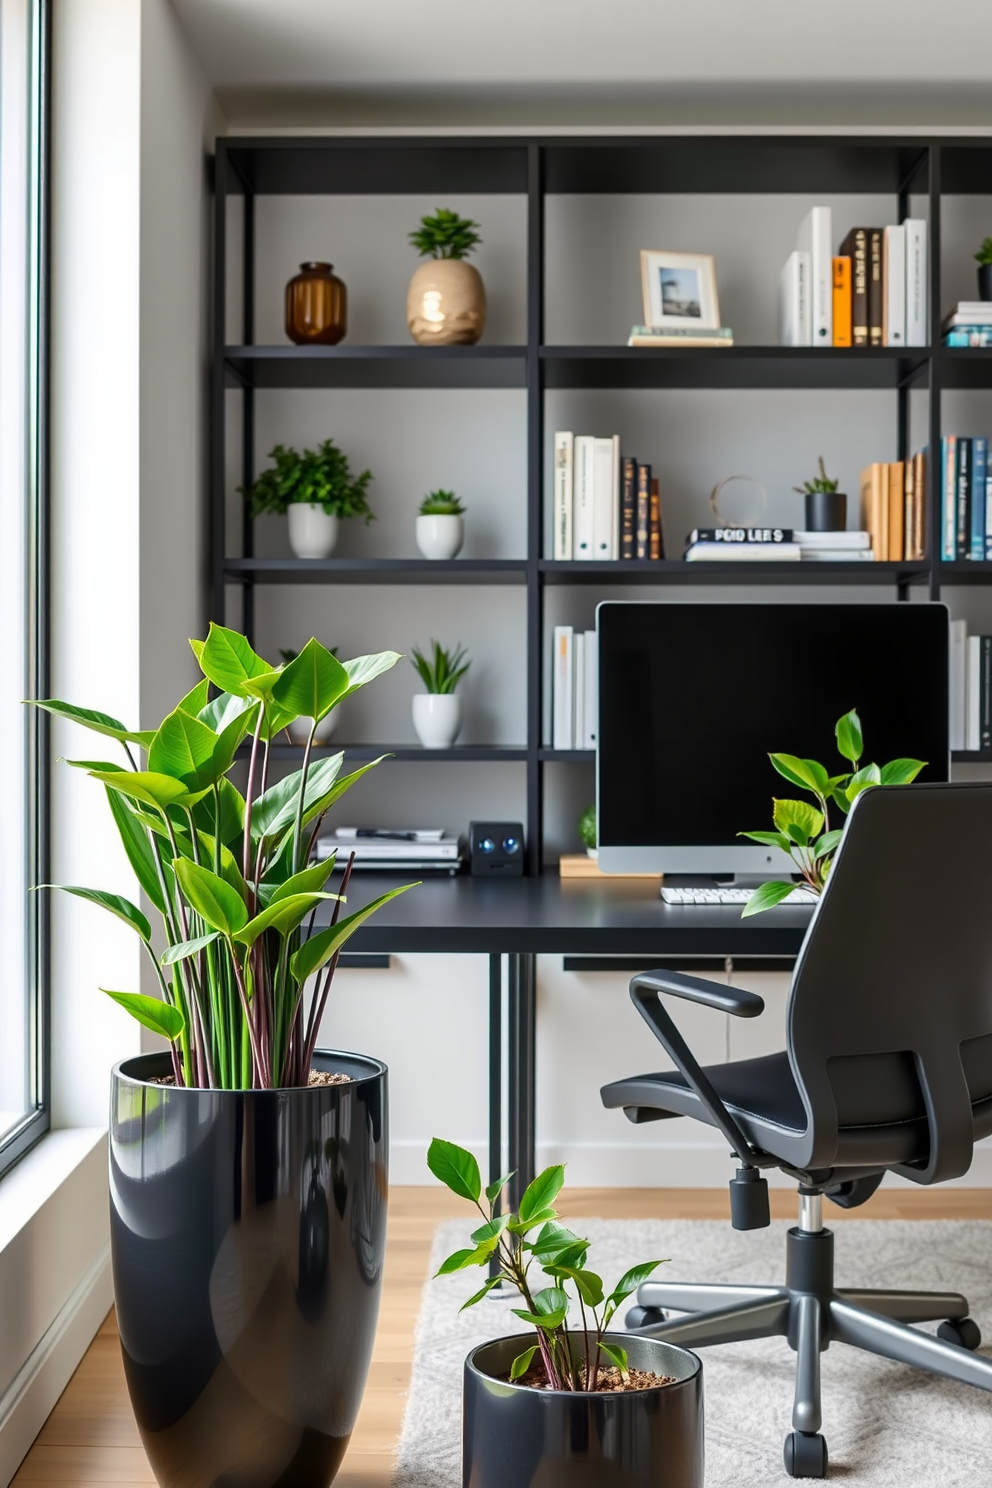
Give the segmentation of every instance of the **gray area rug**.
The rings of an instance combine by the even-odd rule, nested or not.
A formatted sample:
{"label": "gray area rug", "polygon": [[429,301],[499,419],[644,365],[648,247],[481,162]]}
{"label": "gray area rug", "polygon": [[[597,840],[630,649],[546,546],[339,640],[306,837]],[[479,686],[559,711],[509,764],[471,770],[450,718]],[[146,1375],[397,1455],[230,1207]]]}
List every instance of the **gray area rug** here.
{"label": "gray area rug", "polygon": [[[992,1394],[953,1384],[835,1343],[822,1357],[824,1429],[830,1456],[830,1477],[847,1488],[975,1488],[992,1482]],[[476,1269],[427,1282],[418,1325],[411,1385],[394,1477],[395,1488],[460,1488],[461,1369],[465,1354],[479,1342],[525,1328],[504,1300],[487,1300],[460,1316],[457,1308],[479,1287],[484,1274]],[[784,1340],[776,1339],[703,1350],[708,1488],[763,1488],[788,1481],[782,1463],[782,1442],[791,1425],[795,1357]],[[836,1224],[836,1269],[839,1286],[920,1287],[963,1291],[986,1338],[992,1343],[992,1223],[972,1221],[851,1221]],[[592,1242],[590,1263],[610,1286],[632,1263],[660,1256],[671,1259],[657,1274],[667,1280],[783,1283],[786,1222],[762,1231],[736,1233],[727,1223],[708,1221],[588,1221],[575,1221],[573,1227]],[[442,1224],[434,1240],[431,1275],[446,1255],[466,1244],[471,1223]]]}

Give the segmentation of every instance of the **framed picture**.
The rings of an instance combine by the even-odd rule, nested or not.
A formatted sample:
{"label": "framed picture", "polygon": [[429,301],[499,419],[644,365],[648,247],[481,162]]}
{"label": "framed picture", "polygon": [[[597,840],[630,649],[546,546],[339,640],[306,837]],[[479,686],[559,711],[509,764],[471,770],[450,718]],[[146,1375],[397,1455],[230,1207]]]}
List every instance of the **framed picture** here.
{"label": "framed picture", "polygon": [[656,329],[717,329],[720,325],[714,257],[706,254],[690,254],[643,249],[640,254],[641,264],[645,326]]}

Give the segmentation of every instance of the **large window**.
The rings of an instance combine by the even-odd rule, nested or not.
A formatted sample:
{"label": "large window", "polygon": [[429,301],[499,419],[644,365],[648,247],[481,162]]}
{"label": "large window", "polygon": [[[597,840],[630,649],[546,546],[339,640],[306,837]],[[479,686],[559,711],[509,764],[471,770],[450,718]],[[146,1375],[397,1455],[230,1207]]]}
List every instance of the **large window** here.
{"label": "large window", "polygon": [[45,881],[47,856],[46,733],[44,719],[23,700],[45,695],[46,533],[46,416],[47,74],[48,21],[46,0],[0,0],[0,780],[4,799],[0,820],[0,1173],[17,1159],[48,1127],[47,895],[31,893],[31,885]]}

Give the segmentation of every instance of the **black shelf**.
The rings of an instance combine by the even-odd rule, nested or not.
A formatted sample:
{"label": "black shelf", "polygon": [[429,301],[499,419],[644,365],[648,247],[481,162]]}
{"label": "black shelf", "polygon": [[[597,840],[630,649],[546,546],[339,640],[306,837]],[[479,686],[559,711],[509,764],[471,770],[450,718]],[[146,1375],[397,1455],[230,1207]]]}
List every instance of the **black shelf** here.
{"label": "black shelf", "polygon": [[496,345],[436,347],[410,346],[340,346],[248,345],[225,347],[224,354],[227,387],[302,389],[343,387],[354,388],[523,388],[526,380],[526,348]]}
{"label": "black shelf", "polygon": [[[426,749],[422,746],[409,744],[352,744],[331,740],[328,744],[317,746],[311,751],[312,758],[326,757],[343,752],[348,760],[359,762],[373,760],[385,755],[403,763],[476,762],[514,763],[527,761],[528,753],[526,747],[503,746],[457,745],[447,749]],[[302,762],[304,746],[285,743],[277,743],[270,748],[271,759]],[[238,753],[247,758],[248,749],[244,746]]]}
{"label": "black shelf", "polygon": [[527,142],[502,139],[374,138],[330,139],[319,137],[263,137],[234,138],[225,142],[225,163],[230,167],[225,189],[232,194],[288,195],[481,193],[521,194],[527,191]]}
{"label": "black shelf", "polygon": [[267,584],[322,584],[503,585],[523,585],[526,580],[527,565],[524,559],[490,560],[456,559],[450,560],[351,558],[310,559],[254,558],[225,558],[224,563],[224,578],[244,583]]}
{"label": "black shelf", "polygon": [[941,586],[953,587],[960,586],[985,585],[992,582],[992,562],[963,560],[953,561],[941,560],[938,566],[939,579]]}
{"label": "black shelf", "polygon": [[923,562],[769,562],[732,560],[687,562],[681,560],[563,561],[539,560],[538,568],[546,583],[558,585],[606,584],[711,585],[832,585],[847,584],[860,586],[921,584],[927,582],[930,572],[929,563]]}
{"label": "black shelf", "polygon": [[798,389],[868,389],[891,390],[925,384],[928,374],[928,351],[924,348],[911,351],[895,348],[808,348],[736,345],[728,347],[543,346],[539,351],[549,389],[585,388]]}
{"label": "black shelf", "polygon": [[980,750],[976,751],[966,750],[953,750],[951,754],[952,763],[992,764],[992,750]]}
{"label": "black shelf", "polygon": [[952,390],[985,389],[992,388],[992,347],[943,347],[938,348],[937,359],[940,370],[941,381],[944,387]]}
{"label": "black shelf", "polygon": [[544,763],[577,763],[586,764],[595,762],[595,750],[559,750],[542,747],[539,751],[539,759]]}

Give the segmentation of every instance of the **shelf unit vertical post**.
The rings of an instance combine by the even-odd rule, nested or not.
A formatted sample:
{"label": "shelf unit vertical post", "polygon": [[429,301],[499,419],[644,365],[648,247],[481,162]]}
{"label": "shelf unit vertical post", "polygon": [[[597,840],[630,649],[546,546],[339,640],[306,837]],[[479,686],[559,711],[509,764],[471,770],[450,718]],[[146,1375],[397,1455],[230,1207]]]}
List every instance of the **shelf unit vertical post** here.
{"label": "shelf unit vertical post", "polygon": [[929,499],[929,596],[932,601],[940,598],[940,563],[942,550],[940,477],[942,424],[940,359],[941,331],[941,234],[940,230],[941,158],[940,145],[931,144],[929,152],[929,282],[928,286],[929,320],[929,350],[928,387],[929,391],[927,480]]}
{"label": "shelf unit vertical post", "polygon": [[539,561],[542,552],[543,519],[544,384],[540,348],[543,342],[544,266],[544,220],[543,155],[540,145],[532,140],[527,147],[527,358],[526,373],[527,427],[527,551],[526,598],[527,645],[527,873],[540,875],[543,855],[543,768],[540,758],[542,707],[543,598]]}
{"label": "shelf unit vertical post", "polygon": [[[244,194],[242,262],[243,273],[242,296],[242,324],[244,345],[253,345],[255,340],[255,308],[256,286],[255,263],[255,193],[246,182]],[[242,485],[247,491],[254,482],[255,445],[255,389],[249,382],[242,388],[242,422],[241,441]],[[254,581],[247,575],[242,588],[242,629],[253,646],[255,640]],[[254,522],[248,501],[242,502],[242,552],[245,557],[254,557]]]}
{"label": "shelf unit vertical post", "polygon": [[226,477],[225,425],[226,261],[226,216],[229,169],[225,141],[217,141],[214,165],[213,285],[213,339],[211,374],[209,558],[210,570],[210,619],[224,623],[225,499]]}

